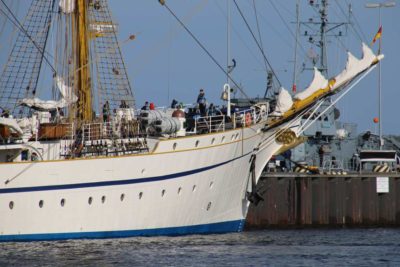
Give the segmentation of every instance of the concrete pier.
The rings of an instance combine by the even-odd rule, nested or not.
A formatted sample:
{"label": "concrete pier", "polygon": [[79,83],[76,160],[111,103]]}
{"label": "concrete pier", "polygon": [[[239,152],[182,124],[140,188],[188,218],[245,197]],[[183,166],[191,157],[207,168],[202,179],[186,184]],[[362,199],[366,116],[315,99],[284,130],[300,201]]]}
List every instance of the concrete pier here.
{"label": "concrete pier", "polygon": [[[372,173],[337,175],[315,175],[295,173],[265,173],[258,184],[258,190],[264,198],[257,206],[251,205],[248,214],[246,224],[246,229],[263,228],[313,227],[322,226],[400,226],[400,173]],[[388,193],[379,193],[384,186],[383,191],[388,189]],[[388,177],[382,179],[376,177]]]}

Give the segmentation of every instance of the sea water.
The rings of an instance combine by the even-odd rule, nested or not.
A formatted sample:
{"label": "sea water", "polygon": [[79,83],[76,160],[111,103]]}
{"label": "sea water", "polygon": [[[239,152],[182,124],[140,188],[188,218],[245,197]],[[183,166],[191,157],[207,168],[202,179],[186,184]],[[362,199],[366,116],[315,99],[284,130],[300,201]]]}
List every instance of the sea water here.
{"label": "sea water", "polygon": [[311,230],[268,230],[216,235],[198,235],[178,237],[148,237],[117,239],[93,240],[73,240],[50,242],[0,243],[0,266],[400,266],[400,229],[325,229]]}

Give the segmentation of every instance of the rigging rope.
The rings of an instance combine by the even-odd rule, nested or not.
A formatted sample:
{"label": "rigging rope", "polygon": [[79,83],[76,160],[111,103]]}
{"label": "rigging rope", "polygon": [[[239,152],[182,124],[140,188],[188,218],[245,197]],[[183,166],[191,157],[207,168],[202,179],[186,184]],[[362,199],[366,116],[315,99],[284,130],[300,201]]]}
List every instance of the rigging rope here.
{"label": "rigging rope", "polygon": [[[249,53],[260,66],[262,69],[263,62],[258,58],[260,57],[256,56],[252,49],[249,46],[245,41],[243,37],[241,36],[239,32],[233,24],[231,22],[231,27],[238,38],[244,46],[248,51]],[[221,13],[225,18],[226,20],[227,16],[227,15],[220,5],[218,1],[213,1],[218,8]]]}
{"label": "rigging rope", "polygon": [[[295,35],[290,28],[287,23],[284,19],[282,15],[279,10],[273,2],[273,1],[270,0],[269,2],[275,11],[278,15],[281,20],[284,24],[293,38],[295,40],[296,40],[296,36]],[[301,43],[300,43],[298,44],[304,57],[310,61],[313,65],[313,61],[310,57],[309,58],[305,49]]]}
{"label": "rigging rope", "polygon": [[244,96],[245,98],[249,99],[249,98],[242,88],[239,85],[231,76],[221,65],[215,58],[206,48],[197,38],[186,26],[177,16],[168,6],[165,2],[164,0],[159,0],[159,1],[161,5],[166,7],[166,8],[170,13],[186,31],[195,41],[211,59],[219,68],[225,75],[229,77],[229,78],[234,84],[237,88]]}
{"label": "rigging rope", "polygon": [[271,71],[275,77],[280,87],[282,87],[282,85],[277,75],[265,54],[263,50],[253,32],[245,17],[237,3],[236,0],[233,0],[234,3],[237,9],[245,23],[248,29],[257,45],[260,50],[262,55],[263,55],[264,59],[267,63]]}
{"label": "rigging rope", "polygon": [[[260,42],[261,47],[263,50],[263,44],[261,34],[259,23],[258,16],[258,14],[256,6],[255,0],[253,0],[253,7],[255,15],[256,22],[258,34]],[[264,63],[266,72],[268,70],[267,67],[268,66],[267,62],[264,57]]]}
{"label": "rigging rope", "polygon": [[[360,41],[367,40],[367,39],[359,24],[357,18],[353,15],[352,11],[351,13],[353,18],[354,18],[355,22],[358,27],[360,31],[360,33],[357,30],[352,23],[350,23],[351,27],[356,34]],[[346,18],[347,16],[340,3],[336,0],[335,1],[341,12]],[[359,34],[361,33],[361,35]]]}
{"label": "rigging rope", "polygon": [[54,76],[56,74],[56,70],[55,69],[50,62],[47,57],[46,57],[44,52],[37,44],[25,29],[23,26],[15,16],[8,6],[4,1],[5,0],[0,0],[3,4],[13,19],[10,18],[8,14],[1,9],[0,10],[5,15],[7,19],[9,19],[11,23],[15,26],[24,34],[25,34],[39,52],[45,60],[48,65],[50,66],[53,71]]}

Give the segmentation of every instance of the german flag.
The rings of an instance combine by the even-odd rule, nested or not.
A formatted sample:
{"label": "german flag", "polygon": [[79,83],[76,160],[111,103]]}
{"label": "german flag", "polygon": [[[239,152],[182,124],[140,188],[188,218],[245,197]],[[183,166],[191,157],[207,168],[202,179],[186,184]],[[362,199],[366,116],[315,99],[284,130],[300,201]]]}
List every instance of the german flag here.
{"label": "german flag", "polygon": [[374,37],[372,43],[373,45],[380,37],[381,39],[382,31],[382,27],[381,25],[378,31]]}

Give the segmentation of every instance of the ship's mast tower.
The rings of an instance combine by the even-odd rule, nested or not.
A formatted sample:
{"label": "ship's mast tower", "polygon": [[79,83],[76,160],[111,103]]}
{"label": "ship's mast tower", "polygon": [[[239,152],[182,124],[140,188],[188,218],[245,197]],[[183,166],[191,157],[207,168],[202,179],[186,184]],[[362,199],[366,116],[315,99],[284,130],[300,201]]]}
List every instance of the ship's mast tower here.
{"label": "ship's mast tower", "polygon": [[[314,67],[317,66],[318,70],[326,77],[330,76],[329,75],[328,70],[327,45],[329,37],[334,37],[339,38],[347,35],[347,27],[350,23],[350,21],[334,22],[330,22],[328,19],[328,14],[329,0],[309,0],[309,5],[317,11],[319,15],[318,20],[314,20],[314,18],[309,18],[308,21],[301,21],[299,26],[303,26],[306,29],[302,32],[302,36],[308,37],[308,42],[318,47],[319,49],[319,55],[318,60],[312,59]],[[351,9],[351,6],[349,6],[349,13]],[[304,68],[307,69],[313,69],[311,68]]]}

